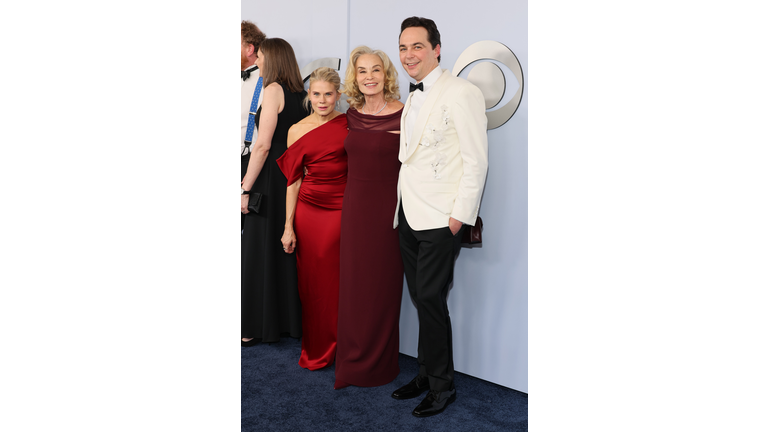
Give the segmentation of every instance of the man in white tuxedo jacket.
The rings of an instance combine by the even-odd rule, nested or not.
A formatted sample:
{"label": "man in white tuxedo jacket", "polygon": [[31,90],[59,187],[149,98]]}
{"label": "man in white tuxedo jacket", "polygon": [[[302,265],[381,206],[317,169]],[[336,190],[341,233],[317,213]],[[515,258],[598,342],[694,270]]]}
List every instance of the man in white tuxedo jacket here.
{"label": "man in white tuxedo jacket", "polygon": [[455,258],[459,250],[463,225],[475,225],[488,168],[487,122],[483,95],[476,86],[439,68],[440,54],[440,35],[433,20],[411,16],[402,22],[399,43],[400,59],[404,69],[417,82],[406,101],[402,116],[399,159],[401,163],[398,186],[398,204],[393,225],[399,229],[400,243],[406,278],[411,297],[417,307],[420,329],[418,349],[419,375],[409,383],[391,394],[396,399],[416,398],[429,388],[429,394],[413,411],[414,416],[423,417],[440,414],[455,398],[451,324],[447,306],[448,289],[452,281]]}

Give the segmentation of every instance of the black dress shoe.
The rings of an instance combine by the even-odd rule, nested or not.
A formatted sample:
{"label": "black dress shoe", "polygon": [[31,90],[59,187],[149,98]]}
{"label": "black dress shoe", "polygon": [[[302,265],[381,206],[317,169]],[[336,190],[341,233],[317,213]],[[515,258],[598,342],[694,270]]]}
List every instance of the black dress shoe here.
{"label": "black dress shoe", "polygon": [[400,388],[396,390],[392,393],[392,397],[399,400],[402,400],[414,398],[420,395],[425,391],[429,389],[429,382],[427,377],[418,376],[411,381],[411,382]]}
{"label": "black dress shoe", "polygon": [[455,401],[456,397],[456,389],[450,389],[452,390],[442,392],[431,390],[426,397],[414,410],[412,414],[417,417],[429,417],[443,412],[449,404]]}
{"label": "black dress shoe", "polygon": [[259,343],[260,339],[254,338],[253,338],[249,341],[242,341],[242,338],[241,341],[241,347],[250,347],[255,345]]}

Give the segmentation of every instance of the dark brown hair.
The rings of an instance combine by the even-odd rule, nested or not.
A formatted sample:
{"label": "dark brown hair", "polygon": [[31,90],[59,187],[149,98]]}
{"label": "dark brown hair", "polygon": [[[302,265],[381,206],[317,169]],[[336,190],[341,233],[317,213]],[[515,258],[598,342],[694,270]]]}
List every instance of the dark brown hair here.
{"label": "dark brown hair", "polygon": [[241,23],[241,32],[242,42],[245,46],[249,44],[254,46],[254,55],[258,50],[261,43],[266,39],[266,35],[253,23],[244,19]]}
{"label": "dark brown hair", "polygon": [[304,86],[294,51],[289,43],[283,39],[279,38],[268,38],[262,42],[260,48],[264,56],[263,71],[261,72],[264,80],[263,84],[265,88],[273,82],[286,85],[292,93],[304,91]]}
{"label": "dark brown hair", "polygon": [[[406,28],[415,27],[424,27],[428,34],[428,41],[432,46],[433,51],[438,45],[441,45],[440,34],[434,21],[430,19],[426,18],[413,16],[405,19],[401,25],[401,34]],[[438,64],[440,61],[442,55],[438,55]]]}

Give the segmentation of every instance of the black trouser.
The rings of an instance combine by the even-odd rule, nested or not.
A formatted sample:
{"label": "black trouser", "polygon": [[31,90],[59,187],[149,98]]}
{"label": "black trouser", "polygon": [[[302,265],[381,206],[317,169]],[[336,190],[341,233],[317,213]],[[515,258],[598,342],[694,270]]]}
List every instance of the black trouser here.
{"label": "black trouser", "polygon": [[447,304],[448,291],[453,279],[454,262],[461,245],[461,233],[464,227],[454,236],[448,227],[418,231],[413,230],[408,224],[402,206],[399,212],[399,230],[400,246],[406,278],[411,298],[417,307],[419,323],[418,359],[420,376],[428,377],[431,390],[442,391],[450,390],[453,386],[454,367],[453,362],[451,324]]}
{"label": "black trouser", "polygon": [[[244,177],[247,171],[248,166],[250,157],[250,153],[246,154],[248,155],[242,156],[241,157],[241,182]],[[246,215],[241,213],[241,232],[243,228],[244,226],[245,216]]]}

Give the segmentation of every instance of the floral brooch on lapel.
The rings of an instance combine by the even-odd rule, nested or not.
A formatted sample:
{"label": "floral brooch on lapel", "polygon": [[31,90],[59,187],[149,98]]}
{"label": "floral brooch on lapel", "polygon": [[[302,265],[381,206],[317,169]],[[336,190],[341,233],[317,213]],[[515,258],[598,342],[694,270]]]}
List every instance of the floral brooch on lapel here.
{"label": "floral brooch on lapel", "polygon": [[431,124],[427,126],[428,132],[424,134],[419,144],[432,149],[434,153],[434,158],[431,164],[435,179],[441,179],[439,172],[447,161],[447,156],[439,151],[440,146],[444,143],[445,139],[444,133],[448,128],[449,118],[450,118],[448,105],[443,105],[440,107],[442,111],[441,117],[437,125]]}

